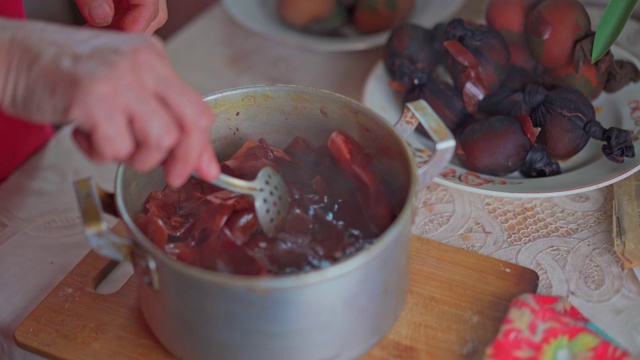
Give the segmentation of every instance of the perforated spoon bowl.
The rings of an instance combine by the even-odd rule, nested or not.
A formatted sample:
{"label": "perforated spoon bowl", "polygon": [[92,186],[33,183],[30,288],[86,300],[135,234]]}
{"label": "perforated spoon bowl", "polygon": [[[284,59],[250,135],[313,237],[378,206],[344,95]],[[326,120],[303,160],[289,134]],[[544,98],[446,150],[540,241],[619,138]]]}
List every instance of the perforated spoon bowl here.
{"label": "perforated spoon bowl", "polygon": [[[219,178],[210,182],[215,185],[235,192],[251,195],[254,199],[255,210],[258,221],[264,233],[270,236],[274,236],[287,213],[289,205],[289,190],[286,184],[280,175],[272,167],[263,167],[252,182],[240,179],[221,173]],[[195,173],[194,176],[199,177]]]}

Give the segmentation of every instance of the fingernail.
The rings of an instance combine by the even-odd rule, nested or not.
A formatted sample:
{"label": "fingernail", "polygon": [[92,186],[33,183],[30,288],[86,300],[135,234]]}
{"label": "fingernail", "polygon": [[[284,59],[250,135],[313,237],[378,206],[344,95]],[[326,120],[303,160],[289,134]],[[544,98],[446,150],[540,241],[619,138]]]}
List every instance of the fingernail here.
{"label": "fingernail", "polygon": [[104,3],[98,3],[90,6],[88,12],[89,10],[89,15],[94,22],[95,22],[97,26],[106,26],[110,24],[112,20],[112,14],[110,9],[108,5]]}

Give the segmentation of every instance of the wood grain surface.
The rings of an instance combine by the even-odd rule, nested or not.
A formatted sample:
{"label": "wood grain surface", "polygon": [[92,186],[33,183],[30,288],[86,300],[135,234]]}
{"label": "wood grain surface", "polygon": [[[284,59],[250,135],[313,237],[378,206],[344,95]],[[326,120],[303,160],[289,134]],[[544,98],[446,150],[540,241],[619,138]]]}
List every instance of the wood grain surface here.
{"label": "wood grain surface", "polygon": [[[401,317],[387,336],[363,358],[369,360],[386,359],[468,359],[481,358],[484,350],[496,334],[511,300],[519,294],[536,292],[539,277],[533,270],[431,240],[414,236],[412,240],[411,281],[409,297]],[[20,347],[45,357],[54,359],[77,360],[171,359],[172,357],[153,335],[144,320],[138,306],[132,277],[117,292],[106,295],[95,292],[96,285],[115,267],[115,263],[91,251],[52,291],[23,322],[15,332],[15,340]]]}

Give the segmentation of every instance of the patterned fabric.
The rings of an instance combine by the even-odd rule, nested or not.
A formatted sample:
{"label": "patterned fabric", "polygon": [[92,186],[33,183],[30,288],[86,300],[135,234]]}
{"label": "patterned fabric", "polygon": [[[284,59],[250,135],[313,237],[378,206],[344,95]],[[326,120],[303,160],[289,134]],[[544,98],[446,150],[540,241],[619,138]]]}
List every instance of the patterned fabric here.
{"label": "patterned fabric", "polygon": [[498,335],[485,352],[485,360],[528,359],[580,359],[584,360],[597,359],[623,360],[632,359],[631,355],[617,345],[585,317],[565,298],[550,296],[526,294],[513,300],[506,317],[501,326]]}

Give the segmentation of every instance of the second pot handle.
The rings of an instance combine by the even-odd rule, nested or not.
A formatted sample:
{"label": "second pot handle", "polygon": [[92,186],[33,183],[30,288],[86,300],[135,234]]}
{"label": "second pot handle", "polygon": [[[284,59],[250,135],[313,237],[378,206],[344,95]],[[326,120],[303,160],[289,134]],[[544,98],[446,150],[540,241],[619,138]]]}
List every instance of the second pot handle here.
{"label": "second pot handle", "polygon": [[451,160],[455,150],[456,142],[451,132],[425,100],[417,100],[405,104],[404,110],[401,117],[394,126],[401,134],[404,138],[408,140],[418,124],[422,124],[434,143],[434,149],[433,153],[427,161],[418,161],[418,169],[419,189],[431,183],[433,177],[438,175]]}
{"label": "second pot handle", "polygon": [[116,216],[113,199],[113,195],[105,192],[97,187],[91,178],[86,178],[74,182],[74,187],[83,220],[84,231],[93,250],[106,257],[119,261],[132,261],[132,241],[122,237],[112,232],[103,217],[104,211]]}

